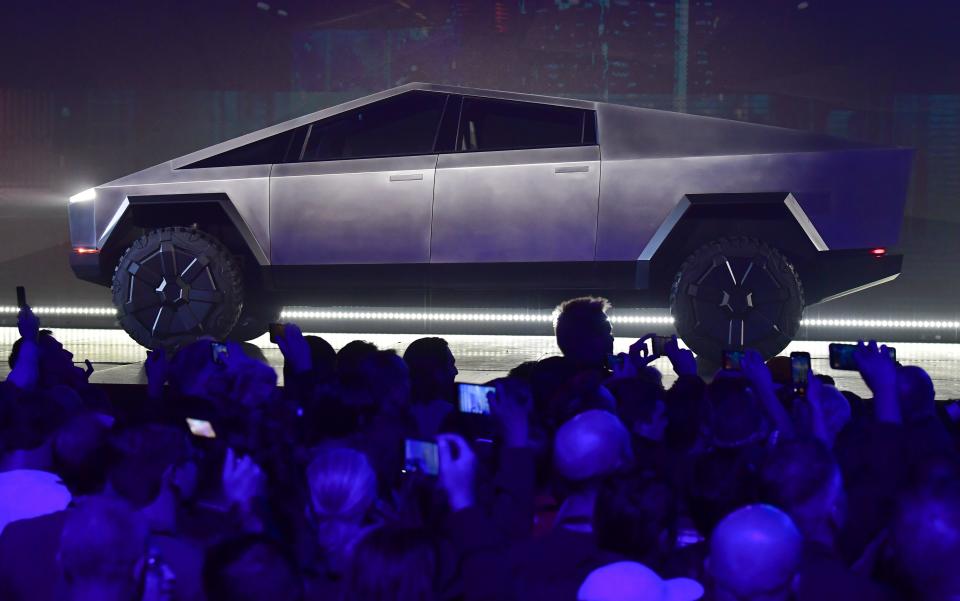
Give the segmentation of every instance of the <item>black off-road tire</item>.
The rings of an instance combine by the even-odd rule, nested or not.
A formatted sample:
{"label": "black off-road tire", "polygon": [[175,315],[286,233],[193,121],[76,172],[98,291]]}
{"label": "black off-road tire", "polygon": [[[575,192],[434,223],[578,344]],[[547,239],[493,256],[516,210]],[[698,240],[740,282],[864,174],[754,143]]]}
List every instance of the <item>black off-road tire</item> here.
{"label": "black off-road tire", "polygon": [[204,335],[223,340],[233,329],[242,310],[244,295],[243,280],[237,259],[216,238],[199,230],[181,227],[169,227],[152,231],[133,242],[121,257],[115,270],[112,287],[113,298],[121,325],[133,339],[144,347],[174,349],[189,343]]}
{"label": "black off-road tire", "polygon": [[278,302],[265,299],[247,299],[244,304],[237,322],[228,336],[229,339],[241,342],[249,341],[259,337],[268,331],[269,324],[279,322],[282,309],[282,305]]}
{"label": "black off-road tire", "polygon": [[724,348],[754,348],[766,359],[782,351],[797,334],[804,307],[803,287],[794,267],[779,251],[758,240],[745,237],[729,237],[706,244],[687,258],[676,275],[671,289],[670,304],[676,330],[679,336],[697,355],[714,364],[718,364]]}

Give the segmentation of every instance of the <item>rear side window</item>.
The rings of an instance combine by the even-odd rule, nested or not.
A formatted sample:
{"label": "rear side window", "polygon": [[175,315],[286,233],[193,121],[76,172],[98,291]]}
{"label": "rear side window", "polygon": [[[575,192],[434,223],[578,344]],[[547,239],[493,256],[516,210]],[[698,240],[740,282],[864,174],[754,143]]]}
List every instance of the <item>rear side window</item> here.
{"label": "rear side window", "polygon": [[291,130],[243,146],[196,162],[182,167],[188,169],[254,165],[282,163],[294,139],[297,135],[297,130]]}
{"label": "rear side window", "polygon": [[456,147],[458,151],[483,151],[578,146],[595,143],[595,134],[591,132],[588,122],[594,120],[593,111],[531,103],[466,97],[463,101],[459,130]]}
{"label": "rear side window", "polygon": [[429,92],[413,91],[370,104],[314,123],[311,127],[301,161],[314,161],[426,154],[432,154],[447,95]]}

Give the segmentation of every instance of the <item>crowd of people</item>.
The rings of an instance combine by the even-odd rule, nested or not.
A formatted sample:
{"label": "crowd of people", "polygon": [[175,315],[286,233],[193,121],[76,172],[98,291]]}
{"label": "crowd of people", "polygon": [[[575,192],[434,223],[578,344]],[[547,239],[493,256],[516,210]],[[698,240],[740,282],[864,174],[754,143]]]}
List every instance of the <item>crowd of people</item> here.
{"label": "crowd of people", "polygon": [[[82,367],[26,307],[19,316],[20,336],[10,355],[11,372],[0,388],[0,599],[7,601],[338,601],[488,601],[695,601],[960,599],[960,572],[951,565],[960,552],[960,433],[951,408],[938,406],[930,377],[920,367],[899,365],[876,343],[859,344],[854,358],[872,399],[836,389],[830,377],[814,374],[802,395],[792,386],[788,360],[746,352],[740,368],[701,378],[695,356],[672,339],[663,350],[678,378],[665,389],[647,337],[611,362],[613,335],[605,299],[579,297],[558,306],[555,328],[560,355],[518,365],[488,393],[489,415],[458,411],[456,360],[443,338],[420,338],[400,353],[357,340],[338,349],[288,323],[277,341],[284,358],[284,386],[278,388],[275,370],[237,344],[201,339],[175,351],[150,350],[144,364],[148,384],[136,398],[115,398],[88,382],[91,366]],[[423,441],[439,463],[409,461],[410,441]]]}

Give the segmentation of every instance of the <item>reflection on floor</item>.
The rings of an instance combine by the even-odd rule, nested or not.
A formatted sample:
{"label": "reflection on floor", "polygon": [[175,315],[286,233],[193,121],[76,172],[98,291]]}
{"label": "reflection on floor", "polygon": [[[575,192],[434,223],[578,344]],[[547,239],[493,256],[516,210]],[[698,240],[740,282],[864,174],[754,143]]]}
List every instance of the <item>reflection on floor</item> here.
{"label": "reflection on floor", "polygon": [[[461,381],[480,382],[504,375],[511,368],[525,361],[541,359],[559,352],[552,337],[539,336],[445,335],[455,355]],[[54,333],[79,363],[88,358],[97,368],[91,381],[105,383],[135,383],[144,382],[140,364],[146,355],[144,349],[135,343],[122,330],[102,329],[57,329]],[[960,399],[960,344],[901,343],[896,345],[898,357],[902,364],[918,364],[929,372],[935,384],[938,399]],[[813,371],[832,375],[840,387],[862,395],[869,394],[857,373],[830,370],[827,356],[828,342],[805,341],[791,344],[784,353],[803,350],[811,354]],[[361,339],[373,342],[381,348],[392,348],[402,353],[408,344],[423,335],[383,334],[315,334],[325,337],[337,350],[351,340]],[[251,342],[259,347],[267,361],[280,372],[282,357],[276,346],[270,343],[266,335]],[[18,335],[15,328],[0,328],[0,356],[7,357]],[[668,360],[660,359],[653,363],[664,375],[664,381],[667,386],[674,380]],[[617,338],[614,345],[617,352],[626,351],[634,339]],[[8,370],[5,359],[0,366],[0,376],[5,377]]]}

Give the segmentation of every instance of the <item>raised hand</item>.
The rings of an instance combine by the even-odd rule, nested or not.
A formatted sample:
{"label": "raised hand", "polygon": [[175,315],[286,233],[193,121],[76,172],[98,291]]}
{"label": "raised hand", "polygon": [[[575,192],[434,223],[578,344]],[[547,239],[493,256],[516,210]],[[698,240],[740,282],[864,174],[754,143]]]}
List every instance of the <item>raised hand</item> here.
{"label": "raised hand", "polygon": [[40,322],[29,306],[25,306],[18,312],[18,328],[20,336],[25,340],[37,341],[39,336]]}
{"label": "raised hand", "polygon": [[861,376],[874,395],[875,413],[878,421],[900,423],[902,419],[896,391],[896,364],[889,354],[888,348],[884,345],[878,346],[876,341],[871,340],[867,345],[860,340],[854,353],[854,358]]}
{"label": "raised hand", "polygon": [[774,390],[774,384],[772,376],[761,355],[756,350],[750,349],[746,349],[741,362],[741,371],[752,387],[758,393],[763,393]]}
{"label": "raised hand", "polygon": [[437,437],[440,465],[439,482],[446,492],[450,508],[454,511],[458,511],[474,505],[475,500],[475,482],[476,460],[474,453],[466,441],[460,436],[456,434],[442,434]]}
{"label": "raised hand", "polygon": [[224,494],[231,508],[235,507],[245,511],[251,511],[255,499],[263,495],[266,479],[260,468],[249,456],[237,457],[232,448],[228,448],[226,454],[222,472],[221,481]]}
{"label": "raised hand", "polygon": [[515,448],[521,448],[527,446],[529,435],[529,415],[532,405],[532,394],[528,386],[521,381],[508,378],[503,378],[495,382],[496,392],[488,394],[491,411],[491,415],[499,421],[503,429],[505,442],[508,447]]}
{"label": "raised hand", "polygon": [[633,365],[634,369],[638,372],[655,360],[657,356],[653,354],[648,343],[655,335],[654,333],[648,333],[631,345],[629,349],[629,355],[630,361]]}
{"label": "raised hand", "polygon": [[680,348],[677,336],[674,335],[665,345],[664,350],[666,355],[669,359],[675,372],[679,376],[690,375],[697,376],[697,365],[695,355],[688,349]]}
{"label": "raised hand", "polygon": [[296,324],[289,323],[284,326],[284,335],[277,338],[277,343],[286,363],[292,368],[294,373],[303,373],[312,369],[312,359],[309,345],[304,338],[300,329]]}

